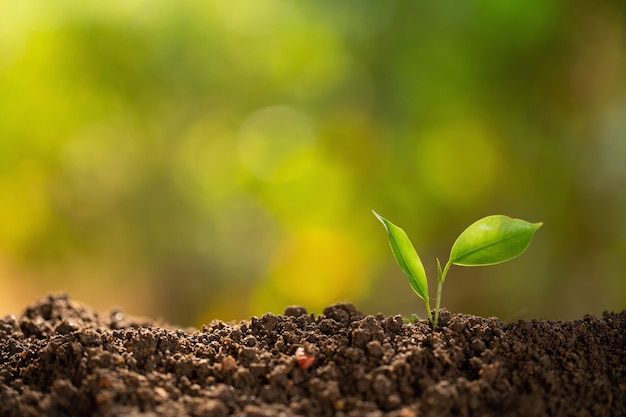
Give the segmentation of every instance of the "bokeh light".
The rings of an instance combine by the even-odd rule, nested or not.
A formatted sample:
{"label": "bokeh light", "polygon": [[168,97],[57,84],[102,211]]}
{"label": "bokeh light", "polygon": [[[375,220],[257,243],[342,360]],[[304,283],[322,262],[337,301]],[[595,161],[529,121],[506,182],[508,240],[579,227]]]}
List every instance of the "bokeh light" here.
{"label": "bokeh light", "polygon": [[512,262],[488,268],[452,268],[442,302],[450,311],[513,319],[536,317],[568,319],[625,308],[626,297],[626,4],[616,0],[589,3],[584,1],[413,2],[242,0],[231,2],[156,1],[56,2],[7,0],[0,2],[0,314],[19,313],[26,304],[50,291],[62,291],[101,310],[119,306],[130,313],[161,317],[181,325],[199,325],[214,319],[239,320],[299,303],[314,313],[337,301],[350,301],[367,313],[426,315],[394,260],[381,227],[371,213],[372,208],[406,230],[424,261],[434,293],[435,257],[445,261],[456,235],[481,216],[498,213],[545,223],[526,254]]}
{"label": "bokeh light", "polygon": [[295,180],[312,165],[312,151],[316,142],[315,134],[311,125],[304,117],[295,110],[282,106],[273,106],[258,110],[247,118],[240,129],[238,137],[238,154],[242,165],[246,168],[255,176],[268,182],[285,182]]}

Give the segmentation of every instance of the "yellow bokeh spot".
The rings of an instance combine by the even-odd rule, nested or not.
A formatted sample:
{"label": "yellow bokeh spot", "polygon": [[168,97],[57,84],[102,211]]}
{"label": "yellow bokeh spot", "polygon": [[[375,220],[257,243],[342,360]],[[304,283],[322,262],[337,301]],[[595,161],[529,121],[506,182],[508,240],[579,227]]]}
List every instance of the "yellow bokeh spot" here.
{"label": "yellow bokeh spot", "polygon": [[[234,192],[237,186],[237,175],[238,163],[233,135],[218,118],[208,115],[203,119],[192,126],[180,137],[180,144],[173,155],[176,165],[175,174],[180,187],[189,190],[194,197],[212,206],[216,199],[228,199]],[[193,190],[200,190],[199,194]]]}
{"label": "yellow bokeh spot", "polygon": [[478,201],[495,183],[499,174],[499,156],[496,144],[496,139],[480,124],[472,122],[464,122],[449,126],[445,126],[432,130],[419,141],[416,154],[416,168],[424,185],[431,195],[438,199],[453,204],[466,204]]}
{"label": "yellow bokeh spot", "polygon": [[343,47],[337,35],[327,28],[319,25],[308,24],[292,28],[287,32],[273,41],[270,48],[264,48],[262,60],[269,77],[280,89],[300,99],[315,99],[330,94],[334,94],[343,87],[350,77],[362,76],[362,71]]}
{"label": "yellow bokeh spot", "polygon": [[288,22],[293,14],[292,6],[290,2],[283,0],[238,0],[227,2],[213,2],[212,4],[218,17],[228,29],[240,34],[250,36],[261,36],[273,32]]}
{"label": "yellow bokeh spot", "polygon": [[268,182],[279,183],[295,180],[303,174],[312,164],[314,157],[315,134],[311,125],[304,115],[286,106],[272,106],[258,110],[249,116],[240,129],[238,137],[238,154],[241,163],[249,172],[258,178]]}
{"label": "yellow bokeh spot", "polygon": [[321,228],[312,228],[299,231],[283,240],[276,248],[270,263],[270,269],[268,277],[257,290],[255,308],[261,310],[269,310],[281,312],[286,305],[295,304],[303,305],[310,310],[318,310],[337,301],[355,301],[366,289],[363,262],[356,244],[347,237],[335,231]]}
{"label": "yellow bokeh spot", "polygon": [[10,253],[20,251],[27,243],[45,224],[49,219],[49,213],[46,192],[46,179],[44,174],[36,165],[26,162],[10,177],[0,178],[0,251],[5,251]]}

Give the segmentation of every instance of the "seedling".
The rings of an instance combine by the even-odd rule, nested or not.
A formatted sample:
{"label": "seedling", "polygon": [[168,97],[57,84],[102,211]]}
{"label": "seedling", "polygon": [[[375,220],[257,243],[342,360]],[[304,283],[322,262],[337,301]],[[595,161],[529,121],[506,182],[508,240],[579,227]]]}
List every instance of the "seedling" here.
{"label": "seedling", "polygon": [[430,307],[430,301],[426,274],[421,260],[404,230],[390,222],[374,211],[374,215],[382,222],[387,232],[392,251],[400,267],[405,273],[413,290],[425,303],[429,320],[434,329],[438,323],[443,284],[451,265],[466,266],[482,266],[498,264],[512,259],[523,253],[528,247],[535,232],[541,227],[543,223],[530,223],[519,219],[515,219],[502,215],[494,215],[485,217],[477,221],[464,230],[454,243],[451,250],[449,259],[442,270],[440,261],[437,259],[438,282],[434,317]]}

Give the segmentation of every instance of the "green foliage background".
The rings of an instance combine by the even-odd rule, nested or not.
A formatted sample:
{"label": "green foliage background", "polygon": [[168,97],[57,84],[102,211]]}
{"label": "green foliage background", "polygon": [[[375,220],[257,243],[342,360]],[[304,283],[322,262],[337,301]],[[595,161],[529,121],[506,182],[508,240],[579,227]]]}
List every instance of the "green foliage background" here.
{"label": "green foliage background", "polygon": [[506,320],[533,317],[569,319],[626,307],[626,7],[624,1],[452,1],[280,0],[192,1],[140,0],[84,1],[0,0],[0,314],[19,313],[26,304],[49,291],[63,291],[102,310],[117,305],[132,313],[163,317],[183,325],[196,325],[214,319],[241,319],[301,303],[314,313],[337,301],[352,301],[367,313],[426,315],[396,264],[372,208],[405,229],[422,257],[431,280],[436,278],[435,256],[445,261],[456,236],[478,217],[499,213],[544,223],[526,254],[512,262],[489,268],[451,268],[442,305],[453,311],[500,317]]}

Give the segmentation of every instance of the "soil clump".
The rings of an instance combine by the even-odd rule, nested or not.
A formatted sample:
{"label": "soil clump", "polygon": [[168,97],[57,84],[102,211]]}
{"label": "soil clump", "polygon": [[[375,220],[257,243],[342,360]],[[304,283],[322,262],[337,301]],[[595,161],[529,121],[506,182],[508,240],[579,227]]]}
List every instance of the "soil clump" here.
{"label": "soil clump", "polygon": [[235,324],[215,321],[198,329],[177,329],[165,323],[131,317],[118,310],[103,315],[63,295],[50,295],[28,306],[20,317],[8,316],[0,320],[0,416],[183,416],[216,417],[232,415],[256,417],[269,416],[612,416],[626,415],[626,311],[572,321],[533,320],[504,323],[497,319],[442,312],[439,327],[434,331],[426,320],[405,325],[401,316],[365,315],[350,304],[337,304],[326,308],[320,316],[309,315],[303,307],[287,307],[282,315],[268,314]]}

